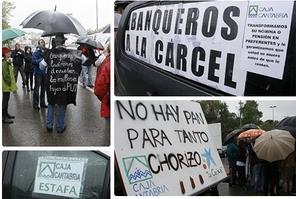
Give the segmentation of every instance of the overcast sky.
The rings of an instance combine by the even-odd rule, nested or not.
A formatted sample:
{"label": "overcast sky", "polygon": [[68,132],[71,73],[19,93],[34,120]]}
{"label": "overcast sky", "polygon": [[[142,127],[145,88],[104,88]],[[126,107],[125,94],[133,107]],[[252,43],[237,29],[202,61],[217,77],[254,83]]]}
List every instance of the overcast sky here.
{"label": "overcast sky", "polygon": [[[296,116],[296,101],[294,100],[257,100],[257,101],[259,104],[259,110],[263,112],[263,116],[262,120],[264,121],[270,119],[272,119],[272,109],[269,107],[272,106],[276,106],[276,108],[274,108],[274,119],[279,121],[286,117],[287,116]],[[240,101],[236,100],[232,101],[228,100],[229,101],[225,101],[229,107],[229,111],[232,112],[238,113],[239,104],[237,103]]]}
{"label": "overcast sky", "polygon": [[[96,0],[84,0],[80,1],[76,0],[42,0],[44,1],[36,0],[9,0],[15,3],[16,8],[13,10],[12,15],[10,22],[11,27],[20,28],[19,24],[32,13],[38,10],[54,10],[55,5],[57,5],[57,10],[64,13],[71,14],[75,18],[83,25],[85,29],[96,29]],[[111,23],[113,12],[113,1],[107,0],[98,0],[98,26],[99,28]]]}

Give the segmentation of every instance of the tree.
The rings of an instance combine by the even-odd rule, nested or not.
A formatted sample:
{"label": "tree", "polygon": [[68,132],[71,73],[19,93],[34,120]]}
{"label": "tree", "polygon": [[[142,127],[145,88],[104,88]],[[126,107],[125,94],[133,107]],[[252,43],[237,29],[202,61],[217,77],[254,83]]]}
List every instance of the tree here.
{"label": "tree", "polygon": [[260,127],[264,130],[266,131],[270,131],[270,130],[274,129],[274,127],[280,122],[276,120],[275,121],[271,120],[267,120],[263,122]]}
{"label": "tree", "polygon": [[2,5],[2,29],[5,29],[10,28],[9,22],[9,18],[13,15],[11,13],[14,8],[15,10],[14,2],[12,2],[8,0],[3,0]]}
{"label": "tree", "polygon": [[216,101],[199,101],[200,104],[203,110],[205,117],[206,118],[208,123],[221,123],[222,135],[223,140],[225,136],[230,132],[235,129],[239,127],[239,119],[235,113],[231,113],[229,112],[227,104],[224,102],[218,101],[214,100]]}
{"label": "tree", "polygon": [[263,122],[260,119],[262,118],[263,114],[262,112],[258,110],[258,103],[256,101],[250,100],[248,101],[246,101],[246,103],[242,105],[240,109],[241,115],[242,124],[255,123],[253,124],[259,125]]}

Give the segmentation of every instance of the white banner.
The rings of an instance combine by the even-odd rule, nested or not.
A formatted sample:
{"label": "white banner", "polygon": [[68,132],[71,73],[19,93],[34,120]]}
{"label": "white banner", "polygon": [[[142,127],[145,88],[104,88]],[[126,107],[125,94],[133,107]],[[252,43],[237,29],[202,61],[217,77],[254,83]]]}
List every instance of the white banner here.
{"label": "white banner", "polygon": [[224,179],[226,174],[211,135],[209,132],[207,123],[199,103],[190,101],[115,101],[115,151],[125,188],[128,195],[141,196],[175,195],[191,195],[205,189],[214,184]]}
{"label": "white banner", "polygon": [[248,1],[212,1],[210,2],[180,3],[179,4],[159,5],[152,6],[136,9],[131,13],[129,27],[125,34],[125,52],[129,55],[139,59],[147,63],[172,73],[209,86],[234,95],[244,95],[245,84],[246,80],[246,72],[239,67],[246,15]]}
{"label": "white banner", "polygon": [[294,1],[250,1],[248,7],[247,24],[246,22],[244,41],[241,63],[242,69],[254,73],[279,79],[283,78],[285,64],[291,23]]}
{"label": "white banner", "polygon": [[82,183],[84,180],[85,175],[84,170],[88,159],[80,158],[62,157],[48,156],[45,157],[39,157],[38,160],[36,172],[35,176],[34,191],[32,192],[37,193],[44,194],[61,196],[75,198],[79,198],[79,195],[82,191]]}

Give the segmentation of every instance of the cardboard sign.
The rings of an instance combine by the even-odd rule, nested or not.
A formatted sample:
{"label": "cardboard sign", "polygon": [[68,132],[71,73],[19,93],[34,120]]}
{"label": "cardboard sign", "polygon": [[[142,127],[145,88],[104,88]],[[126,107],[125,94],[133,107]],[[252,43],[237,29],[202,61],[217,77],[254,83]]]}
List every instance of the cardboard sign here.
{"label": "cardboard sign", "polygon": [[185,77],[189,79],[209,86],[234,95],[243,95],[244,93],[246,78],[246,72],[239,67],[240,59],[240,54],[242,45],[247,8],[248,1],[222,1],[212,2],[202,2],[161,5],[150,6],[137,9],[131,12],[128,28],[125,33],[125,52],[129,55],[171,73]]}
{"label": "cardboard sign", "polygon": [[87,159],[77,158],[63,157],[47,156],[45,157],[39,157],[38,160],[36,172],[35,176],[34,193],[53,195],[60,196],[75,198],[79,198],[79,194],[83,191],[82,188],[82,183],[84,182],[85,174],[85,166],[87,162]]}
{"label": "cardboard sign", "polygon": [[197,102],[185,101],[115,101],[115,150],[118,163],[126,191],[128,195],[141,196],[176,195],[191,195],[197,193],[222,180],[226,177],[225,171],[215,145],[209,132],[207,123],[201,108]]}
{"label": "cardboard sign", "polygon": [[248,7],[247,20],[245,28],[245,32],[242,56],[241,63],[242,69],[262,75],[279,79],[283,78],[285,64],[291,23],[294,1],[250,1]]}
{"label": "cardboard sign", "polygon": [[208,124],[209,132],[211,133],[212,137],[212,138],[217,149],[222,149],[222,136],[221,123],[211,123],[213,124]]}

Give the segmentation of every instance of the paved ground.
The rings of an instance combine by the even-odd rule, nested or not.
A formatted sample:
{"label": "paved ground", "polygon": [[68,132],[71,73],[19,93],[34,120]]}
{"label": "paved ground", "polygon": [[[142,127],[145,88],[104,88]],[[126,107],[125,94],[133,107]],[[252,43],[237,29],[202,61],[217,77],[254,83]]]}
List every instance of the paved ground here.
{"label": "paved ground", "polygon": [[[27,92],[21,85],[21,79],[19,76],[18,85],[18,92],[11,94],[11,99],[9,103],[9,113],[16,116],[13,124],[8,125],[3,123],[3,133],[2,138],[4,146],[108,146],[110,142],[110,134],[106,135],[104,134],[105,122],[104,118],[100,118],[100,102],[90,89],[85,89],[80,86],[78,87],[77,100],[77,106],[69,105],[67,109],[65,123],[66,121],[66,131],[62,134],[57,134],[55,130],[53,133],[48,133],[45,128],[46,120],[46,108],[39,111],[33,110],[32,103],[33,92]],[[94,69],[93,76],[95,76],[95,67]]]}

